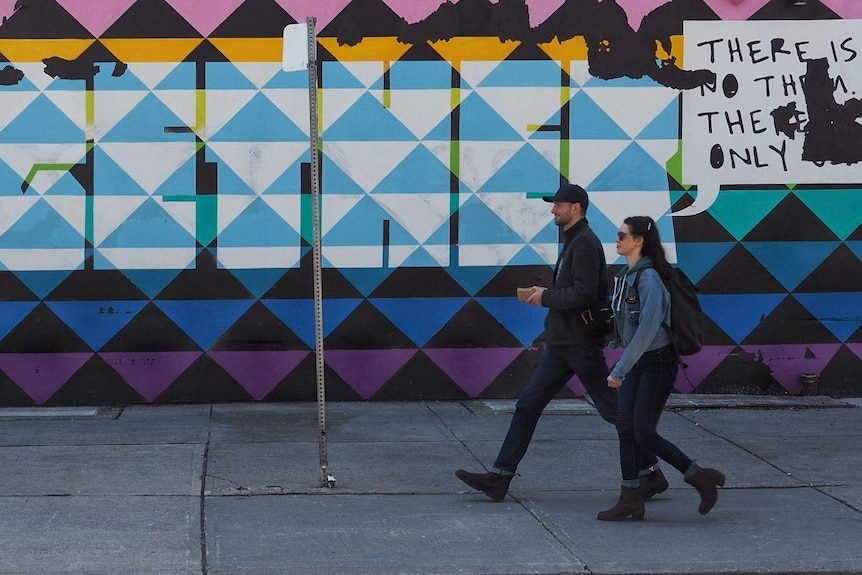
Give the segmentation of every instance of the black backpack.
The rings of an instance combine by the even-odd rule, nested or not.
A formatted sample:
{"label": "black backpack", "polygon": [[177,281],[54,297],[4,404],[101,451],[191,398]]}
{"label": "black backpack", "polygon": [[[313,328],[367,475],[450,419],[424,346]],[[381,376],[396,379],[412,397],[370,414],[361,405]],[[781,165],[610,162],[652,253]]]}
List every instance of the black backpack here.
{"label": "black backpack", "polygon": [[[673,267],[670,281],[662,280],[670,293],[671,309],[671,326],[663,324],[668,333],[677,352],[681,356],[693,355],[699,352],[703,346],[705,323],[704,313],[698,298],[697,289],[684,272],[679,267]],[[635,280],[636,286],[642,270],[638,270]]]}

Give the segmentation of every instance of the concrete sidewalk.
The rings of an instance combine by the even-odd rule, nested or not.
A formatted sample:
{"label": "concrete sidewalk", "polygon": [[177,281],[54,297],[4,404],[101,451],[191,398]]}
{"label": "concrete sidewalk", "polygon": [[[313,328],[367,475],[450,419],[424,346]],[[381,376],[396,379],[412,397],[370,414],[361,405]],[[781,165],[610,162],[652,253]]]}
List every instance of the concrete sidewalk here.
{"label": "concrete sidewalk", "polygon": [[674,395],[659,429],[691,456],[726,473],[728,481],[714,510],[704,517],[697,513],[698,496],[669,465],[664,468],[672,488],[648,504],[644,522],[600,523],[594,515],[616,502],[619,480],[616,433],[585,400],[557,400],[547,409],[508,498],[500,504],[469,490],[453,476],[457,467],[478,471],[492,463],[508,425],[514,401],[343,403],[327,405],[328,457],[336,488],[320,488],[317,411],[315,403],[266,403],[98,408],[0,409],[0,574],[222,574],[267,575],[388,574],[861,573],[862,563],[862,400],[852,399]]}

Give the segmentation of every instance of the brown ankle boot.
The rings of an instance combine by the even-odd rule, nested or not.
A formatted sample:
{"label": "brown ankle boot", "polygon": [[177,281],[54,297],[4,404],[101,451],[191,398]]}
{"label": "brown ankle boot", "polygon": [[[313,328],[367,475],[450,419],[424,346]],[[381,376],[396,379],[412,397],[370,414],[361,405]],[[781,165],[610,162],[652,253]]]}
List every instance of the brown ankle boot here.
{"label": "brown ankle boot", "polygon": [[655,495],[665,492],[669,486],[668,481],[660,469],[654,469],[656,470],[646,475],[640,476],[640,484],[639,491],[643,500],[648,501]]}
{"label": "brown ankle boot", "polygon": [[601,512],[597,515],[597,520],[610,521],[615,521],[632,520],[636,521],[643,520],[645,512],[643,501],[637,488],[621,487],[621,491],[619,499],[615,506],[608,510]]}
{"label": "brown ankle boot", "polygon": [[698,509],[699,513],[704,514],[708,513],[713,507],[717,501],[718,494],[717,487],[725,485],[725,477],[719,470],[708,468],[697,468],[696,472],[690,477],[685,479],[685,482],[695,487],[701,497],[701,501]]}

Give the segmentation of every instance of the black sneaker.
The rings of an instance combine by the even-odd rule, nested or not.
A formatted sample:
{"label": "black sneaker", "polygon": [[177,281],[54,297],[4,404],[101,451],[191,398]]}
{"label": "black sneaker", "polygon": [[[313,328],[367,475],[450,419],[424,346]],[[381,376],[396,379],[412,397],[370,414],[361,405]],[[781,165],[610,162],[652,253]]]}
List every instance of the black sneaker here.
{"label": "black sneaker", "polygon": [[472,488],[482,492],[494,501],[503,501],[506,495],[513,475],[504,475],[492,472],[484,473],[473,473],[458,469],[455,476]]}

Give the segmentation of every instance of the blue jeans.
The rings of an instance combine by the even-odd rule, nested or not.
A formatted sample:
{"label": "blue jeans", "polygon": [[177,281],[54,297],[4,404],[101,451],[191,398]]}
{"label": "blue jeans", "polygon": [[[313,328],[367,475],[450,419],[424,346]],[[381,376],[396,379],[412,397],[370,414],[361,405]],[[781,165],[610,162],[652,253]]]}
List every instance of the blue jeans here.
{"label": "blue jeans", "polygon": [[679,448],[659,435],[657,429],[660,416],[673,387],[678,371],[678,359],[672,344],[658,349],[645,352],[625,377],[619,391],[616,424],[619,437],[622,477],[624,481],[637,480],[645,457],[652,460],[657,456],[681,472],[685,472],[693,462]]}
{"label": "blue jeans", "polygon": [[519,463],[525,454],[542,412],[553,397],[564,387],[573,374],[577,374],[603,419],[611,423],[615,423],[617,407],[617,391],[607,386],[608,366],[600,344],[591,342],[572,346],[550,346],[544,349],[541,361],[525,390],[521,393],[505,439],[492,469],[495,473],[514,473]]}

